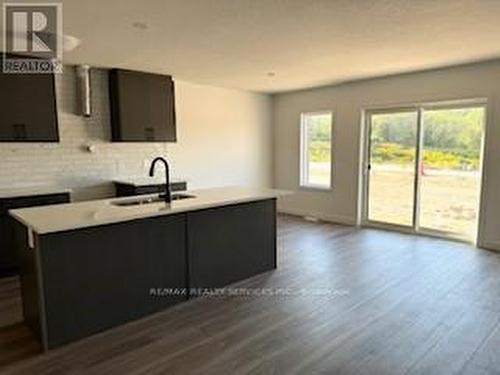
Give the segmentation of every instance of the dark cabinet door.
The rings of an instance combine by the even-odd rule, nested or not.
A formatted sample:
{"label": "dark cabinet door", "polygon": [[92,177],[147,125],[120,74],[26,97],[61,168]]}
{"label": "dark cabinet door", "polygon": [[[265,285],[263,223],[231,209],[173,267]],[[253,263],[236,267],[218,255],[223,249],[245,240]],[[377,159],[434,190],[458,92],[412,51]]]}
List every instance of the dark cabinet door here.
{"label": "dark cabinet door", "polygon": [[204,210],[188,213],[188,234],[189,288],[218,288],[249,277],[276,268],[276,254],[275,199],[267,200]]}
{"label": "dark cabinet door", "polygon": [[55,142],[59,141],[54,79],[53,74],[9,74],[0,72],[0,102],[2,106],[0,113],[0,141],[15,142]]}
{"label": "dark cabinet door", "polygon": [[39,238],[39,246],[45,293],[46,316],[48,333],[48,344],[50,348],[72,341],[160,310],[187,299],[187,294],[169,294],[168,290],[186,290],[185,215],[172,215],[163,217],[138,220],[122,223],[44,235]]}
{"label": "dark cabinet door", "polygon": [[149,78],[150,102],[150,124],[155,133],[155,139],[166,141],[176,141],[175,113],[174,102],[174,85],[172,80],[167,77],[152,75]]}
{"label": "dark cabinet door", "polygon": [[14,246],[13,234],[13,230],[9,216],[0,214],[0,276],[7,276],[13,273],[16,268],[18,263]]}
{"label": "dark cabinet door", "polygon": [[150,94],[148,82],[134,72],[122,71],[117,74],[117,90],[119,90],[118,96],[119,100],[118,105],[120,109],[120,123],[118,137],[124,140],[136,140],[147,139],[148,136],[151,136],[149,129],[151,129],[150,108]]}
{"label": "dark cabinet door", "polygon": [[170,76],[115,69],[110,71],[110,92],[112,135],[113,141],[126,141],[130,142],[141,141],[176,141],[175,111],[174,100],[174,85]]}

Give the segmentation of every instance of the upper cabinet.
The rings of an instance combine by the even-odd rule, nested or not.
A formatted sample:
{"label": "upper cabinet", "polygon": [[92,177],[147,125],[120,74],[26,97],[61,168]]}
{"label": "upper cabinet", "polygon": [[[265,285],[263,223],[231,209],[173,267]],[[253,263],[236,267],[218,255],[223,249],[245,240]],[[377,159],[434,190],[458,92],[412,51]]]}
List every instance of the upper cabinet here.
{"label": "upper cabinet", "polygon": [[174,83],[171,76],[117,69],[112,69],[109,75],[110,102],[112,134],[112,141],[117,142],[176,142],[176,123],[174,89]]}
{"label": "upper cabinet", "polygon": [[0,101],[1,105],[0,116],[0,142],[59,142],[54,75],[45,73],[20,74],[16,73],[3,73],[0,68]]}

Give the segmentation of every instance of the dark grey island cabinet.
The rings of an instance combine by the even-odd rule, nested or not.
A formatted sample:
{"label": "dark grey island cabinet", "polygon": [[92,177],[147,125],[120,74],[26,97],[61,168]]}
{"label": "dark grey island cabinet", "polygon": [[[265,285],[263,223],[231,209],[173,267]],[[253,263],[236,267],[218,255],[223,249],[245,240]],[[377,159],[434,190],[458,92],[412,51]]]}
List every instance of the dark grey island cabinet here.
{"label": "dark grey island cabinet", "polygon": [[18,228],[18,233],[25,246],[21,272],[22,295],[25,320],[35,331],[41,333],[41,338],[49,349],[163,309],[188,298],[184,295],[156,296],[150,290],[158,288],[184,288],[186,278],[185,263],[185,215],[172,215],[158,218],[150,218],[121,223],[37,236],[35,249],[31,249],[22,239],[26,237],[24,228]]}
{"label": "dark grey island cabinet", "polygon": [[276,198],[259,200],[144,218],[109,224],[42,234],[32,233],[20,222],[16,222],[16,241],[22,255],[21,284],[25,322],[38,334],[45,349],[50,349],[161,310],[190,298],[190,292],[195,288],[217,288],[276,268]]}
{"label": "dark grey island cabinet", "polygon": [[191,289],[203,291],[205,289],[219,288],[254,275],[276,268],[276,236],[275,205],[268,201],[260,201],[252,203],[222,207],[187,213],[188,235],[189,285]]}

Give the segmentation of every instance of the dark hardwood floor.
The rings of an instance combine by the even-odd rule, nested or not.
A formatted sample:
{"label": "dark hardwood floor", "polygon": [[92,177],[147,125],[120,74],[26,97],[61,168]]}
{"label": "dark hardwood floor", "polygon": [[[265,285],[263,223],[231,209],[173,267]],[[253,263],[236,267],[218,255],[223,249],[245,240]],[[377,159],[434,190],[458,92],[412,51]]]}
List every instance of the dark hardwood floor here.
{"label": "dark hardwood floor", "polygon": [[291,216],[281,216],[279,220],[279,262],[277,270],[236,284],[241,288],[264,288],[259,296],[222,296],[196,299],[160,313],[43,354],[35,340],[21,323],[19,288],[17,278],[0,279],[0,374],[317,374],[500,374],[500,254],[472,248],[464,244],[429,238],[329,224],[310,223]]}

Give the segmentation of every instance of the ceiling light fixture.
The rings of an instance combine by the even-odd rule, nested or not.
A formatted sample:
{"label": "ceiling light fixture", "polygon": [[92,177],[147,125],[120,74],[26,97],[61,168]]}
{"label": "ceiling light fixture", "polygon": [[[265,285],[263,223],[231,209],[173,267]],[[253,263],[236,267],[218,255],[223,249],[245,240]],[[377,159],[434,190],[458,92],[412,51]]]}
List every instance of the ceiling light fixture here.
{"label": "ceiling light fixture", "polygon": [[132,27],[137,28],[135,29],[146,30],[148,29],[148,27],[147,23],[138,21],[133,23],[132,22]]}
{"label": "ceiling light fixture", "polygon": [[[69,35],[64,35],[63,33],[62,37],[62,41],[63,49],[66,52],[70,51],[76,48],[81,44],[81,40],[73,36]],[[26,45],[27,37],[26,33],[11,32],[15,41],[16,39]],[[46,33],[47,37],[52,39],[56,37],[56,34],[50,33]]]}
{"label": "ceiling light fixture", "polygon": [[79,38],[69,35],[63,35],[63,50],[67,52],[68,51],[70,51],[76,48],[81,44],[81,40]]}

